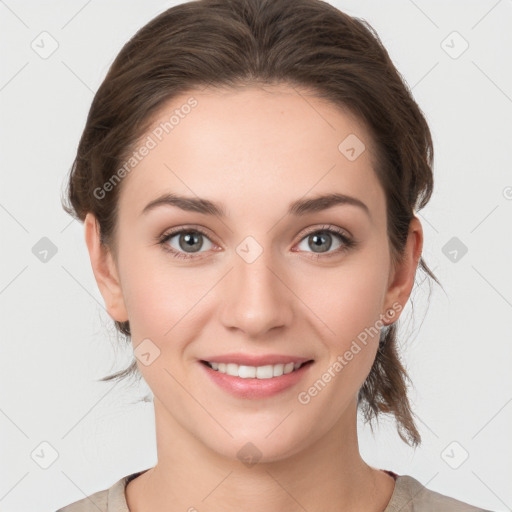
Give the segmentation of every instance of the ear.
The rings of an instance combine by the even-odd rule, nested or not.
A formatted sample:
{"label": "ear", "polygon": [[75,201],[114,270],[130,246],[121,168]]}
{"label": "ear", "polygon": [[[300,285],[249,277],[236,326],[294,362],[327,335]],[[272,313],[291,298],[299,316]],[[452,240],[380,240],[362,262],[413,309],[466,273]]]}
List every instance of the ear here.
{"label": "ear", "polygon": [[117,270],[112,253],[105,246],[100,243],[100,234],[99,225],[94,215],[88,212],[84,221],[85,235],[85,239],[88,250],[93,271],[97,284],[105,303],[108,314],[115,320],[122,322],[127,321],[128,317],[121,288]]}
{"label": "ear", "polygon": [[414,216],[410,223],[407,241],[402,260],[395,265],[391,270],[385,302],[386,309],[383,314],[386,315],[387,311],[392,310],[393,312],[388,323],[395,322],[399,315],[395,317],[395,309],[392,305],[398,303],[402,307],[396,311],[401,312],[408,300],[414,284],[416,270],[421,256],[423,244],[423,233],[422,226],[418,218]]}

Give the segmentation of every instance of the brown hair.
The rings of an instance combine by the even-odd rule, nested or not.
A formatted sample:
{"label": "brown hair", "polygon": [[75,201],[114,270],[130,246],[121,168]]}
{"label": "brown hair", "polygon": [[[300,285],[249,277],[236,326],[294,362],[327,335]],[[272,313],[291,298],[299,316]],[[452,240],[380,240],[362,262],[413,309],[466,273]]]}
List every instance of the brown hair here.
{"label": "brown hair", "polygon": [[[279,83],[308,88],[318,95],[351,112],[368,127],[376,149],[375,172],[385,192],[389,240],[394,263],[400,260],[414,212],[427,204],[433,191],[433,146],[428,124],[373,28],[364,20],[349,16],[321,0],[197,0],[175,6],[163,12],[139,30],[124,46],[112,64],[93,100],[69,178],[65,210],[80,221],[91,211],[99,222],[102,243],[115,252],[115,236],[118,199],[122,183],[116,186],[103,198],[94,193],[113,177],[134,145],[146,131],[153,116],[163,104],[178,95],[202,86],[235,87],[246,85]],[[390,413],[395,416],[398,432],[403,441],[415,447],[421,443],[407,396],[407,373],[400,360],[397,348],[396,323],[382,330],[378,351],[372,368],[358,395],[358,406],[367,421],[378,418],[379,413]],[[139,373],[135,358],[129,367],[100,380],[120,379]],[[130,343],[129,322],[116,322],[116,327]],[[438,282],[422,257],[418,265],[429,277]]]}

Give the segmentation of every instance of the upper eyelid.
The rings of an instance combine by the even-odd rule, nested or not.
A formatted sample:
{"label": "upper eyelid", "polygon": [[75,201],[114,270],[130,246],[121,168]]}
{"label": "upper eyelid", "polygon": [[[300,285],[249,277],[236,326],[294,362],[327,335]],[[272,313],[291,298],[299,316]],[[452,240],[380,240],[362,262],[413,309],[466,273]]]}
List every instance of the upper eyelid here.
{"label": "upper eyelid", "polygon": [[306,236],[313,233],[323,231],[329,231],[341,236],[342,235],[348,238],[352,238],[351,233],[347,229],[339,227],[334,225],[325,224],[318,227],[306,228],[299,233],[299,236],[301,236],[301,240]]}

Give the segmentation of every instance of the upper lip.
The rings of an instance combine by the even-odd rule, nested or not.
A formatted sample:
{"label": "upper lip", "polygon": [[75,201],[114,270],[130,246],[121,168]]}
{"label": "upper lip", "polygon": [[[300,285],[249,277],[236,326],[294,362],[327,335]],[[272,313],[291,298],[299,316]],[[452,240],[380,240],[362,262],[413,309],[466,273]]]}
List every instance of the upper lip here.
{"label": "upper lip", "polygon": [[282,364],[293,362],[294,363],[304,363],[311,360],[310,358],[306,358],[289,355],[275,354],[255,355],[236,353],[229,354],[217,355],[201,359],[204,361],[222,363],[233,363],[238,365],[253,366],[260,366]]}

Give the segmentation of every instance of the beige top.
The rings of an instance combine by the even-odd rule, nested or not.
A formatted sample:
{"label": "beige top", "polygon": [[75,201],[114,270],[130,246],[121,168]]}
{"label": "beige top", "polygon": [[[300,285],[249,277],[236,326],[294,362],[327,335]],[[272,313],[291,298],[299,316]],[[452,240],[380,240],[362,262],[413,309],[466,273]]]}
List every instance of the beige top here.
{"label": "beige top", "polygon": [[[388,470],[383,470],[395,478],[395,486],[394,491],[388,504],[383,512],[492,512],[487,510],[470,505],[466,503],[430,490],[425,487],[416,479],[408,475],[400,475]],[[60,509],[56,512],[129,512],[125,495],[125,488],[128,482],[148,470],[144,470],[124,477],[119,480],[109,488],[95,493]]]}

